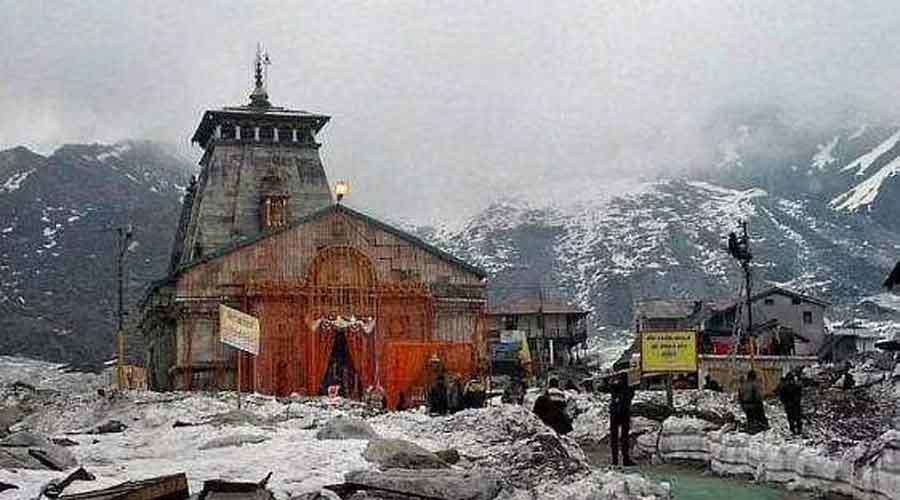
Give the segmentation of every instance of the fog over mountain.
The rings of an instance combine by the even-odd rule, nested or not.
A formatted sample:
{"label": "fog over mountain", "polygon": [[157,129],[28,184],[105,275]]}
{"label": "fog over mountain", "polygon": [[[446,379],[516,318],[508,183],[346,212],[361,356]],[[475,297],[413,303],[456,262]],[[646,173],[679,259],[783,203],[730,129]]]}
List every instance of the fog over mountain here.
{"label": "fog over mountain", "polygon": [[[898,115],[900,14],[890,1],[795,1],[567,2],[502,1],[483,5],[434,2],[168,2],[0,2],[5,20],[0,54],[0,149],[24,144],[46,155],[63,143],[114,142],[128,137],[173,142],[189,154],[200,154],[186,143],[204,108],[244,103],[250,86],[250,66],[256,42],[263,42],[272,56],[269,91],[274,103],[333,115],[323,137],[323,153],[330,177],[351,180],[354,203],[380,213],[427,222],[472,214],[502,195],[524,191],[535,197],[565,200],[587,184],[593,191],[616,181],[674,175],[726,161],[735,146],[783,159],[802,130],[812,138],[834,129],[870,123],[892,125]],[[785,124],[797,132],[786,139],[779,131]]]}

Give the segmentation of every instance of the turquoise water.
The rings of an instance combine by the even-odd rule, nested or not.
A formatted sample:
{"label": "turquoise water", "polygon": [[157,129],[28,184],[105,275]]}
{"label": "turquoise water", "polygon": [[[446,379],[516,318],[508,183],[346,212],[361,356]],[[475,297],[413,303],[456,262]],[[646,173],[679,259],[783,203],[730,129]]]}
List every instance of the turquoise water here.
{"label": "turquoise water", "polygon": [[[813,500],[815,495],[799,492],[790,492],[774,486],[762,485],[738,479],[726,478],[704,473],[703,467],[693,467],[685,465],[642,465],[626,468],[626,472],[639,473],[656,482],[668,482],[675,500]],[[609,465],[609,454],[605,448],[594,448],[588,447],[584,450],[590,462],[595,466],[602,467]]]}
{"label": "turquoise water", "polygon": [[756,484],[734,479],[726,479],[711,475],[704,475],[702,471],[685,467],[669,466],[664,465],[635,468],[651,480],[669,483],[673,493],[673,497],[678,500],[806,500],[813,497],[800,493],[790,492],[774,487]]}

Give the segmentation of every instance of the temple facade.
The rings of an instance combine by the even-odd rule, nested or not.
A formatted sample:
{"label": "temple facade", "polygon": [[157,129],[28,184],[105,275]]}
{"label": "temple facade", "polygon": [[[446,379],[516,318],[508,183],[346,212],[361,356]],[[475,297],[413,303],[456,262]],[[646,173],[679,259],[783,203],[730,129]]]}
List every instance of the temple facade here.
{"label": "temple facade", "polygon": [[[149,388],[160,390],[233,389],[285,396],[295,393],[315,396],[335,387],[346,397],[359,397],[369,388],[383,388],[390,408],[422,400],[435,368],[463,377],[477,376],[487,368],[485,340],[485,273],[407,233],[333,200],[315,136],[329,120],[327,116],[271,106],[268,99],[258,58],[256,84],[249,105],[206,111],[192,139],[204,148],[199,178],[187,190],[173,249],[169,275],[155,284],[143,302],[139,328],[144,340]],[[260,322],[260,349],[258,355],[243,353],[222,344],[218,329],[218,310],[221,303],[257,317]]]}

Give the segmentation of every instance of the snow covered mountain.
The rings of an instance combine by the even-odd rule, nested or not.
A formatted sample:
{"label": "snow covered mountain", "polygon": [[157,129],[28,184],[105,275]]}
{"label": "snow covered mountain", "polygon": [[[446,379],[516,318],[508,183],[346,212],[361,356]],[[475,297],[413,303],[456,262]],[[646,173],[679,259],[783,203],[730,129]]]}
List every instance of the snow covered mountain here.
{"label": "snow covered mountain", "polygon": [[115,254],[117,241],[115,228],[130,222],[134,225],[134,237],[127,256],[130,271],[126,279],[127,303],[132,303],[150,279],[157,279],[164,274],[184,187],[188,182],[193,167],[171,149],[147,142],[125,142],[114,145],[66,145],[46,157],[22,147],[0,152],[0,333],[0,353],[30,355],[68,362],[107,359],[113,354],[113,336],[117,299]]}
{"label": "snow covered mountain", "polygon": [[[900,255],[900,127],[857,127],[818,137],[786,128],[773,132],[769,123],[764,127],[737,126],[739,140],[728,143],[715,167],[695,170],[688,178],[668,179],[605,190],[579,198],[591,200],[565,204],[537,204],[515,197],[497,202],[459,226],[419,229],[422,235],[493,272],[492,295],[497,298],[538,291],[564,296],[593,311],[596,326],[629,327],[633,300],[651,297],[732,298],[740,291],[741,273],[725,251],[725,238],[740,218],[749,218],[755,255],[755,287],[781,284],[828,299],[837,305],[832,314],[838,318],[852,314],[853,304],[879,291],[879,286]],[[765,138],[767,144],[754,144],[754,132]]]}

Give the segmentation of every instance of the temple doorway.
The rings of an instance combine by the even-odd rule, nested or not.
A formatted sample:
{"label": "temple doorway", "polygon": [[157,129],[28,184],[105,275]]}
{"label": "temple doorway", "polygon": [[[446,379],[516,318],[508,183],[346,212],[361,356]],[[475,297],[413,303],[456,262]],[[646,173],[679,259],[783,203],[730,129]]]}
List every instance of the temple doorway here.
{"label": "temple doorway", "polygon": [[346,331],[342,329],[335,332],[331,353],[320,389],[320,394],[324,395],[328,393],[330,387],[335,386],[339,387],[339,396],[353,398],[359,397],[360,393],[358,377],[351,358],[352,354],[347,340]]}

